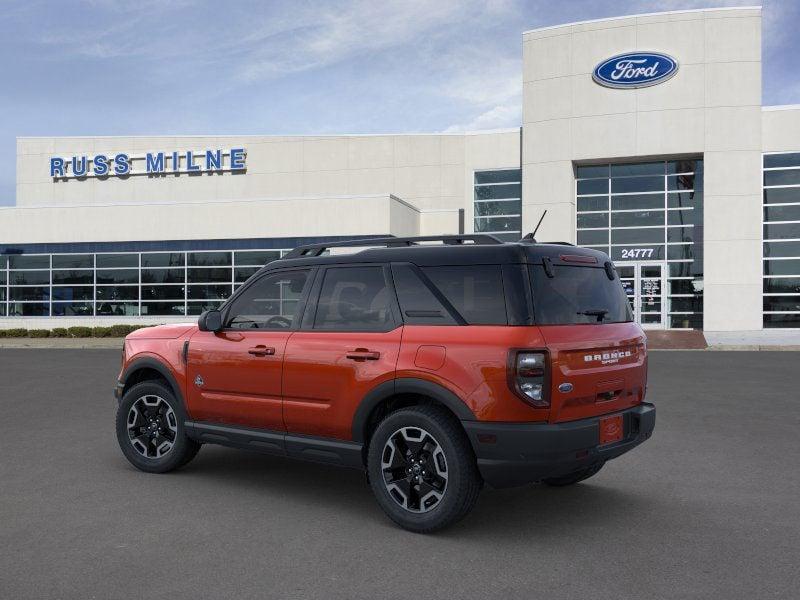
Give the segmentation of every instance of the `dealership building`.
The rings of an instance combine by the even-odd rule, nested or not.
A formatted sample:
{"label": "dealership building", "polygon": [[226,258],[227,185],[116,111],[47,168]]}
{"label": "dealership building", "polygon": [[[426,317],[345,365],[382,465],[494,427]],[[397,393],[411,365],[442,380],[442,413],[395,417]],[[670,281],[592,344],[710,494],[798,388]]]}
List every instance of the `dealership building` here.
{"label": "dealership building", "polygon": [[800,106],[762,106],[762,9],[730,8],[637,15],[542,28],[523,33],[523,116],[521,126],[510,130],[447,134],[298,136],[18,137],[16,207],[0,208],[0,329],[184,320],[220,303],[261,266],[297,245],[357,237],[489,233],[514,241],[533,230],[545,214],[536,237],[542,241],[564,241],[607,251],[617,266],[639,322],[653,329],[702,329],[708,332],[800,331]]}

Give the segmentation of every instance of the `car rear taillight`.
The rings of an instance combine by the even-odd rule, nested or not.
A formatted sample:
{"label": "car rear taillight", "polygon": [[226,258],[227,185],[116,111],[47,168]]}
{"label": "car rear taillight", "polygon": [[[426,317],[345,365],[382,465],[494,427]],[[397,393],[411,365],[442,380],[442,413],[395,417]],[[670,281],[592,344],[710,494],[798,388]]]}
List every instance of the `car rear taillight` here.
{"label": "car rear taillight", "polygon": [[509,384],[513,391],[522,399],[536,408],[546,408],[550,406],[549,391],[547,387],[547,372],[548,366],[547,353],[539,351],[523,351],[512,351],[509,360]]}

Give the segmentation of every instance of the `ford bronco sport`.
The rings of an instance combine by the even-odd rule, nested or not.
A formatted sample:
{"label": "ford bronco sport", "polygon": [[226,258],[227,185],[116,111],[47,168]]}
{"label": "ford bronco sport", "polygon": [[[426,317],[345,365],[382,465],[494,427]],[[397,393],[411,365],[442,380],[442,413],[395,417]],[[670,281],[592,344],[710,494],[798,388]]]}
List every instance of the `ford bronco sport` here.
{"label": "ford bronco sport", "polygon": [[633,319],[623,288],[607,254],[566,244],[506,243],[485,234],[428,238],[386,238],[299,247],[255,273],[220,309],[202,313],[197,324],[166,325],[139,330],[127,336],[115,395],[119,403],[115,428],[122,452],[136,468],[162,473],[188,464],[205,442],[364,469],[380,507],[401,527],[427,533],[454,523],[472,510],[482,485],[505,487],[537,482],[555,486],[570,485],[595,475],[605,464],[649,438],[655,425],[655,406],[644,402],[647,373],[646,339]]}

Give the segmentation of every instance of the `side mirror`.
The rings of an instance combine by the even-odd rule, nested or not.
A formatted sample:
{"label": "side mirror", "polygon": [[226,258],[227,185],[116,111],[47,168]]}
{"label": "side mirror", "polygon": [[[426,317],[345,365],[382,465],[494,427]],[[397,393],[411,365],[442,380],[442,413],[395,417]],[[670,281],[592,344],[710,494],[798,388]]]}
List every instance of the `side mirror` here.
{"label": "side mirror", "polygon": [[198,320],[198,326],[201,331],[205,331],[216,332],[222,330],[222,315],[220,311],[214,310],[203,311]]}

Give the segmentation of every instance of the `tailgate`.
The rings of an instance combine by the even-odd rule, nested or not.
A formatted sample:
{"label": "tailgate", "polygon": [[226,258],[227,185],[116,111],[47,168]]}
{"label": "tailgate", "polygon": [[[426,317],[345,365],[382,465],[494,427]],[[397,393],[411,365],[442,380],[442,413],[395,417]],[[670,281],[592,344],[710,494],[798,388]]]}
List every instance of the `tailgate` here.
{"label": "tailgate", "polygon": [[569,421],[611,413],[628,408],[643,401],[646,387],[647,368],[645,338],[640,328],[632,323],[560,325],[539,326],[550,353],[551,365],[551,422]]}

